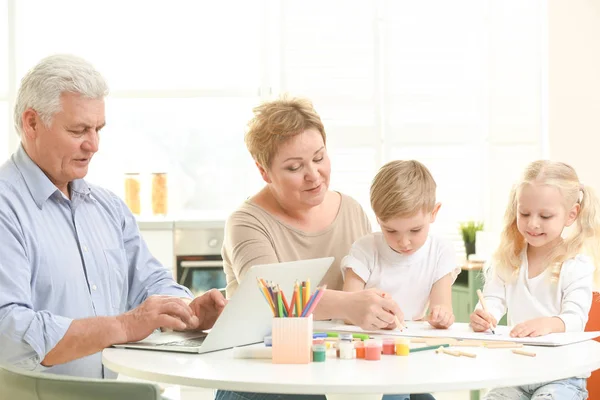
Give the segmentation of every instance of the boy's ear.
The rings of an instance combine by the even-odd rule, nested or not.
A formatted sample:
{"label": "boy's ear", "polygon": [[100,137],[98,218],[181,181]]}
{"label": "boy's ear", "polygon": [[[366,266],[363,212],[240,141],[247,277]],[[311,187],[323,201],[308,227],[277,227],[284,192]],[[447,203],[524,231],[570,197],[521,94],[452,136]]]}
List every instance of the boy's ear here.
{"label": "boy's ear", "polygon": [[441,203],[437,202],[439,203],[436,203],[431,213],[430,222],[430,223],[434,223],[436,219],[437,214],[441,206]]}
{"label": "boy's ear", "polygon": [[260,173],[262,178],[265,182],[269,184],[272,182],[268,174],[268,173],[264,167],[257,162],[259,161],[255,161],[255,165],[256,165]]}
{"label": "boy's ear", "polygon": [[567,214],[567,219],[565,223],[565,226],[570,226],[574,223],[578,216],[580,211],[580,204],[576,203]]}

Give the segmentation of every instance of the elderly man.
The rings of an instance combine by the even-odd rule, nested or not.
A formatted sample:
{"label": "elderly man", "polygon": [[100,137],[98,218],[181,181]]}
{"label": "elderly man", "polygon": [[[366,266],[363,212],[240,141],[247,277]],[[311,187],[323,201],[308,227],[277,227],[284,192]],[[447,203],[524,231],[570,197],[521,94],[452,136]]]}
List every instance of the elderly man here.
{"label": "elderly man", "polygon": [[109,93],[104,79],[88,62],[74,56],[56,55],[44,59],[24,77],[16,100],[14,122],[21,139],[21,146],[0,169],[0,362],[9,363],[33,370],[47,370],[54,373],[91,377],[115,377],[112,372],[102,367],[100,350],[115,344],[143,339],[155,329],[162,327],[180,330],[211,328],[226,303],[219,291],[213,290],[191,301],[190,291],[176,284],[168,271],[151,255],[139,233],[135,219],[124,203],[114,193],[83,181],[92,157],[98,150],[100,131],[105,125],[104,97]]}

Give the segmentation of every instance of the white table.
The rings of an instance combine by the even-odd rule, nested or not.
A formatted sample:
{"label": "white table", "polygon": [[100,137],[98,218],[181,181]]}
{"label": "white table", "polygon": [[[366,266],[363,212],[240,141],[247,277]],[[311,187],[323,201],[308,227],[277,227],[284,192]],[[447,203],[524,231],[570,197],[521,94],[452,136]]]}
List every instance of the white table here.
{"label": "white table", "polygon": [[200,355],[109,348],[103,351],[103,364],[114,371],[131,377],[172,384],[249,392],[312,394],[326,394],[328,399],[374,400],[381,399],[382,394],[417,393],[476,389],[530,384],[566,378],[584,374],[600,368],[600,342],[587,341],[571,345],[558,347],[523,347],[538,354],[535,358],[513,354],[510,349],[466,348],[462,350],[478,354],[477,358],[455,357],[430,351],[414,353],[407,357],[393,356],[382,356],[382,361],[344,360],[329,357],[326,362],[301,365],[276,365],[267,360],[233,359],[232,349]]}

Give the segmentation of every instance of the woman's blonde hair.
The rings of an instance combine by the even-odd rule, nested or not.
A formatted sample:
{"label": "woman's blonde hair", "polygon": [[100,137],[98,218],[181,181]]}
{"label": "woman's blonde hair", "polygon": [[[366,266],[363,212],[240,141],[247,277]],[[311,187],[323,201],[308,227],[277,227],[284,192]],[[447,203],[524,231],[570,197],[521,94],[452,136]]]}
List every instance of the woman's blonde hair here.
{"label": "woman's blonde hair", "polygon": [[434,209],[436,200],[436,184],[429,170],[420,162],[413,160],[406,161],[402,160],[396,160],[388,163],[381,167],[374,179],[371,186],[370,195],[372,209],[379,220],[384,222],[393,218],[413,216],[420,211],[430,212]]}
{"label": "woman's blonde hair", "polygon": [[563,262],[574,257],[579,253],[585,253],[591,257],[596,267],[595,278],[595,284],[600,283],[598,264],[600,260],[600,202],[592,188],[581,184],[575,170],[570,165],[560,162],[545,160],[539,160],[528,165],[519,184],[513,186],[504,219],[504,227],[501,235],[500,244],[493,258],[492,264],[497,273],[505,280],[511,280],[515,278],[521,266],[521,255],[526,246],[526,240],[517,229],[517,213],[518,199],[523,188],[528,185],[547,185],[557,188],[563,197],[565,210],[568,212],[575,204],[579,204],[580,208],[571,233],[557,246],[550,253],[547,258],[548,265],[552,267],[553,278],[557,279],[560,273]]}
{"label": "woman's blonde hair", "polygon": [[304,98],[296,98],[285,95],[279,99],[264,103],[253,109],[254,117],[248,124],[248,129],[245,136],[245,143],[254,160],[264,168],[269,168],[275,155],[281,144],[290,138],[299,134],[308,129],[316,129],[321,135],[326,145],[326,136],[323,124],[311,101]]}

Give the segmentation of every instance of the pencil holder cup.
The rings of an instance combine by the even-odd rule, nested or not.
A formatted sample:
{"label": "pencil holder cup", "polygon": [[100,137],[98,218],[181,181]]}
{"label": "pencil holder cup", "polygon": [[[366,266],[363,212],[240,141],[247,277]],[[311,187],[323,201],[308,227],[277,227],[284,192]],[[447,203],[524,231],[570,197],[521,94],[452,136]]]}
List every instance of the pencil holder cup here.
{"label": "pencil holder cup", "polygon": [[273,318],[272,329],[272,345],[273,349],[272,356],[272,362],[276,364],[305,364],[310,363],[311,357],[312,338],[313,330],[313,320],[312,315],[305,318]]}

